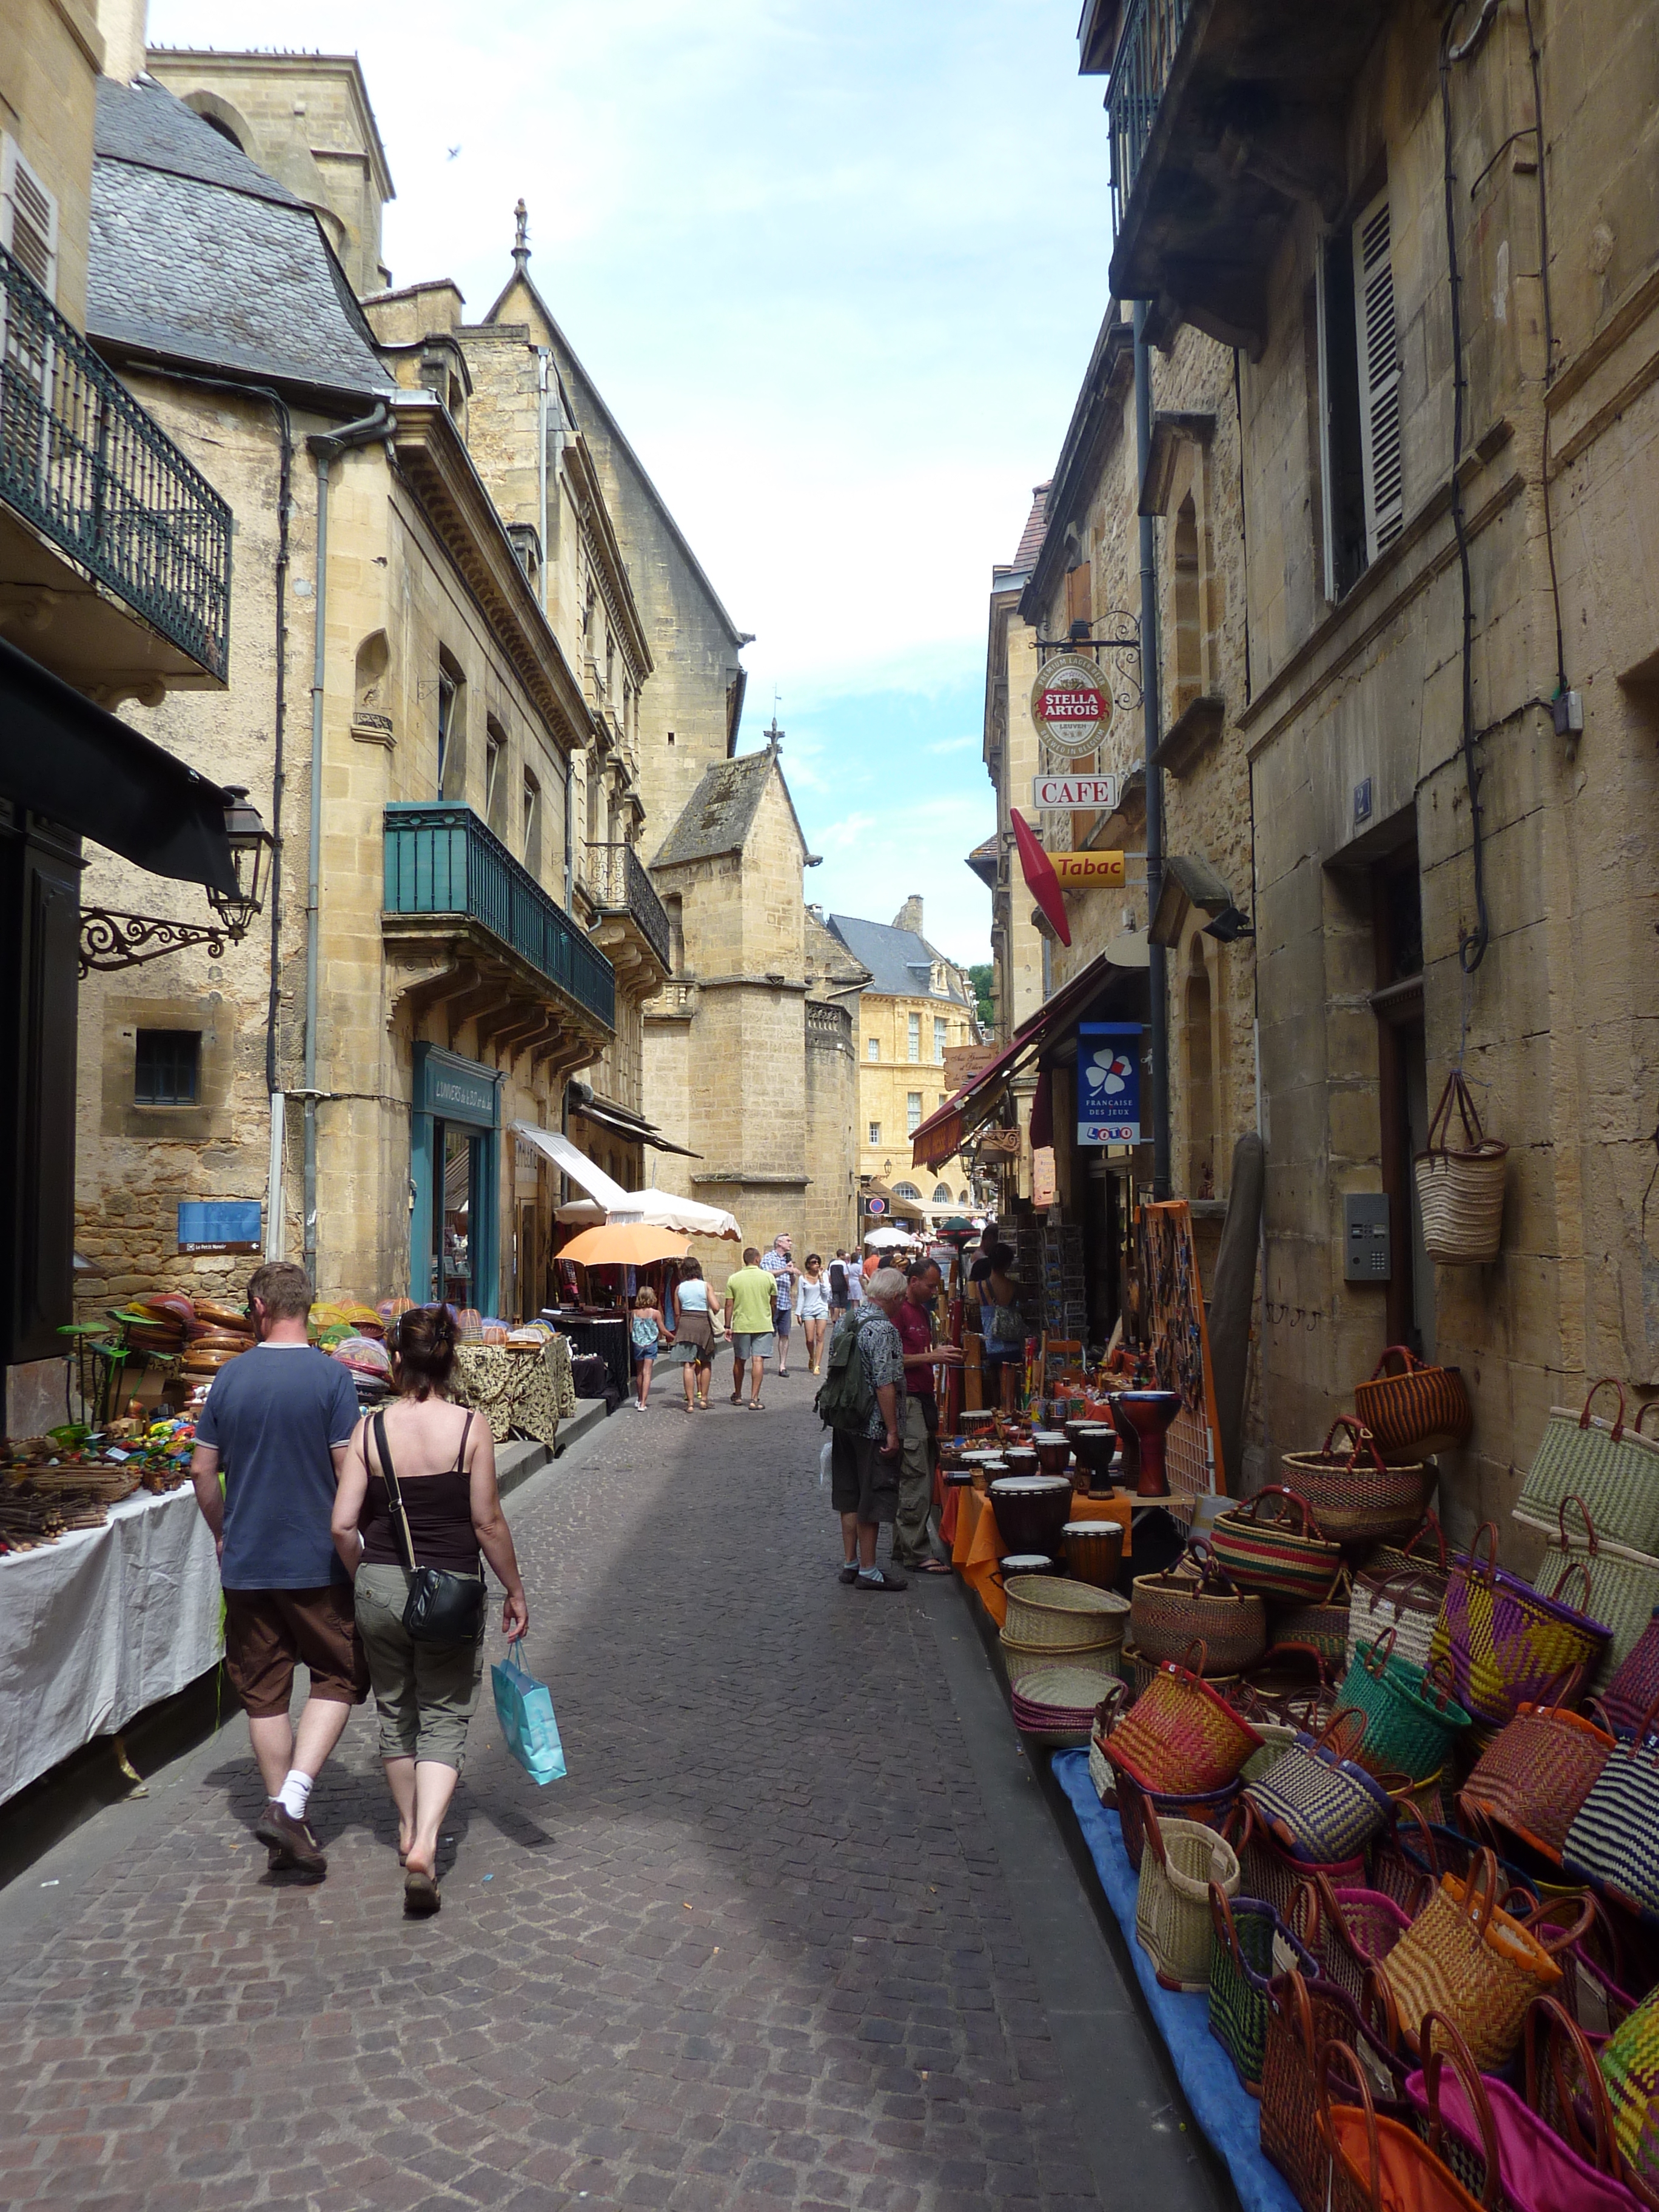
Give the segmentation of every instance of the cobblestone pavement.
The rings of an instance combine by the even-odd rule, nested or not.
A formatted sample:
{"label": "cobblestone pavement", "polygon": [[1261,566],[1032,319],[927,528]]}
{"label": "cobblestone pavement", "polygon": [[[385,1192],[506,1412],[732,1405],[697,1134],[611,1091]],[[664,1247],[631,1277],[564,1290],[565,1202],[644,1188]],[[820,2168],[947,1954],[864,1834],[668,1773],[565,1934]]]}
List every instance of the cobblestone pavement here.
{"label": "cobblestone pavement", "polygon": [[180,1815],[66,1904],[64,1926],[0,1953],[0,2203],[181,2212],[258,2206],[269,2212],[598,2205],[687,2208],[1082,2208],[1099,2202],[940,1668],[927,1607],[954,1600],[947,1589],[877,1597],[842,1587],[806,1378],[768,1379],[769,1412],[684,1415],[665,1392],[647,1416],[621,1410],[575,1463],[540,1478],[512,1504],[532,1613],[529,1660],[554,1688],[570,1778],[539,1792],[503,1753],[486,1688],[444,1856],[441,1916],[407,1923],[369,1716],[359,1713],[312,1802],[331,1870],[320,1887],[270,1875],[249,1831],[258,1795],[240,1722],[202,1759]]}

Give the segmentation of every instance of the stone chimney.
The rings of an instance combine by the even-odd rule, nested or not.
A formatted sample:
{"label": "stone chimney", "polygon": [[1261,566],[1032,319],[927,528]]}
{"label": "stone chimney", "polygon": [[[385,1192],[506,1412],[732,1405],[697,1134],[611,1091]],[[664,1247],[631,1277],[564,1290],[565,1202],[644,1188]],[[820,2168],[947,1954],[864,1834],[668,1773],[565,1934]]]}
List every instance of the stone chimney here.
{"label": "stone chimney", "polygon": [[128,84],[145,68],[147,0],[96,0],[97,27],[105,45],[105,74]]}
{"label": "stone chimney", "polygon": [[906,900],[892,925],[895,928],[911,932],[918,935],[923,934],[923,899],[921,895],[912,894]]}

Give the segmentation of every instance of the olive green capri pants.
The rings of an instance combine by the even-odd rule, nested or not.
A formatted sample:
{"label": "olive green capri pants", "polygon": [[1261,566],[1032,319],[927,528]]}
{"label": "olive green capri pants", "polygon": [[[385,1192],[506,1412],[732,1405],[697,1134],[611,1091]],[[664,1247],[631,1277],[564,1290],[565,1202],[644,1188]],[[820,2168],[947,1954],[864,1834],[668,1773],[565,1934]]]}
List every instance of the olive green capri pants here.
{"label": "olive green capri pants", "polygon": [[462,1770],[467,1730],[478,1698],[483,1658],[483,1624],[473,1644],[441,1644],[412,1640],[402,1624],[411,1577],[400,1565],[361,1565],[356,1580],[356,1616],[380,1717],[380,1753],[383,1759],[405,1757]]}

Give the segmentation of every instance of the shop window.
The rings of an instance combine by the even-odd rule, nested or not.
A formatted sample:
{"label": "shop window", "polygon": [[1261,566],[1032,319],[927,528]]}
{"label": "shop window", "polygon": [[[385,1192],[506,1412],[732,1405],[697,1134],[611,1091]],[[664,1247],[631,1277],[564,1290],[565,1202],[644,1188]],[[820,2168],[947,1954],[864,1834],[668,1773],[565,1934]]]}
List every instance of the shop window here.
{"label": "shop window", "polygon": [[1188,1072],[1188,1192],[1192,1198],[1208,1199],[1215,1195],[1214,1174],[1215,1129],[1211,981],[1200,939],[1194,938],[1184,1006]]}
{"label": "shop window", "polygon": [[1340,599],[1404,527],[1399,365],[1389,198],[1386,190],[1370,203],[1354,223],[1326,240],[1317,264],[1322,498],[1327,598]]}
{"label": "shop window", "polygon": [[918,1012],[911,1012],[908,1018],[908,1058],[912,1062],[919,1062],[921,1057],[921,1018]]}
{"label": "shop window", "polygon": [[198,1030],[139,1030],[136,1038],[134,1103],[142,1105],[195,1105],[199,1095],[201,1036]]}
{"label": "shop window", "polygon": [[465,781],[465,681],[459,665],[447,652],[441,652],[437,680],[437,798],[464,799]]}
{"label": "shop window", "polygon": [[878,1062],[880,1059],[880,1048],[878,1037],[871,1035],[866,1040],[866,1060],[871,1062]]}
{"label": "shop window", "polygon": [[941,1183],[935,1187],[933,1195],[933,1203],[948,1206],[951,1201],[951,1192],[948,1184]]}
{"label": "shop window", "polygon": [[922,1116],[922,1094],[919,1092],[907,1093],[907,1133],[914,1133],[920,1126]]}
{"label": "shop window", "polygon": [[868,1142],[871,1146],[879,1146],[882,1142],[882,1123],[878,1121],[871,1121],[868,1124]]}
{"label": "shop window", "polygon": [[943,1064],[948,1041],[949,1024],[945,1018],[935,1017],[933,1023],[933,1057],[936,1064]]}
{"label": "shop window", "polygon": [[894,1186],[895,1195],[915,1203],[920,1200],[921,1194],[918,1188],[908,1182],[901,1182]]}
{"label": "shop window", "polygon": [[486,719],[485,762],[485,816],[491,827],[500,832],[504,826],[501,817],[507,801],[506,768],[507,746],[505,733],[493,717]]}

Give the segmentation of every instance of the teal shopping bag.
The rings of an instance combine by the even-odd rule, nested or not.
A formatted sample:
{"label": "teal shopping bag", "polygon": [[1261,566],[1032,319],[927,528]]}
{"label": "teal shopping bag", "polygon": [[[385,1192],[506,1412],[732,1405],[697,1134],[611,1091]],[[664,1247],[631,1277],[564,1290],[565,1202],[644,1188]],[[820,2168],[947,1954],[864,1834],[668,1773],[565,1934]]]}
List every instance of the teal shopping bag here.
{"label": "teal shopping bag", "polygon": [[541,1786],[566,1776],[566,1766],[550,1691],[524,1668],[518,1642],[509,1646],[506,1662],[491,1665],[495,1709],[507,1747],[533,1780]]}

